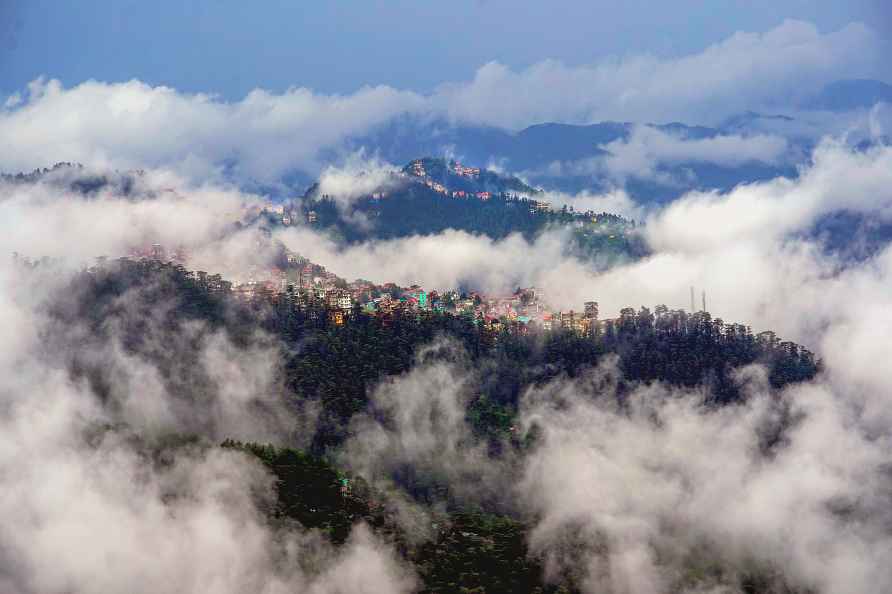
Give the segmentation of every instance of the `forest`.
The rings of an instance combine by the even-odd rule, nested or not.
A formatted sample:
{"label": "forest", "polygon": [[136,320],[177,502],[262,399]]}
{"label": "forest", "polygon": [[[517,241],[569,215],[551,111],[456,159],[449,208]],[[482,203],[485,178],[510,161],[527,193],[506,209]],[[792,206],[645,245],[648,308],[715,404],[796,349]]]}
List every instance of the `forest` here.
{"label": "forest", "polygon": [[[411,468],[393,473],[393,487],[430,511],[434,527],[428,538],[419,541],[396,522],[392,495],[342,468],[345,442],[350,438],[352,418],[369,412],[371,393],[387,379],[402,376],[419,364],[419,352],[431,343],[451,345],[425,356],[444,359],[471,378],[465,413],[474,442],[482,446],[493,464],[509,468],[537,445],[535,428],[522,437],[515,434],[516,415],[525,392],[558,379],[584,377],[605,362],[616,361],[616,405],[638,386],[655,382],[676,387],[708,386],[704,407],[737,406],[746,400],[735,370],[755,362],[764,366],[774,389],[813,378],[822,366],[806,348],[766,332],[755,335],[748,326],[727,323],[704,312],[691,315],[661,306],[623,309],[619,318],[588,336],[564,330],[515,333],[507,325],[494,332],[466,317],[434,312],[402,312],[375,317],[354,309],[343,324],[334,324],[324,307],[299,302],[291,291],[261,294],[251,301],[235,300],[227,283],[217,276],[158,261],[119,259],[72,276],[64,290],[66,299],[51,300],[46,309],[54,323],[46,338],[49,345],[72,353],[67,370],[76,381],[87,381],[99,398],[112,399],[115,379],[87,346],[105,344],[115,336],[129,356],[156,365],[170,395],[193,402],[208,398],[207,381],[197,363],[203,338],[220,332],[237,345],[247,346],[259,340],[281,346],[281,406],[295,409],[308,402],[318,405],[318,418],[304,448],[227,438],[212,444],[202,434],[169,436],[158,448],[175,448],[184,443],[238,450],[260,461],[275,478],[275,499],[266,509],[271,524],[293,522],[319,531],[336,544],[343,543],[355,522],[363,521],[395,547],[421,577],[424,592],[577,592],[574,575],[544,580],[542,563],[527,548],[528,519],[501,498],[474,497],[451,491],[447,476]],[[758,574],[739,576],[742,591],[761,592]],[[782,440],[782,429],[767,439]]]}
{"label": "forest", "polygon": [[376,239],[391,239],[416,235],[436,234],[453,229],[500,239],[514,233],[520,234],[530,242],[546,231],[564,231],[570,235],[566,253],[585,259],[596,258],[605,265],[645,256],[648,250],[645,243],[637,233],[636,223],[612,213],[576,212],[566,206],[549,210],[537,209],[535,199],[508,192],[493,193],[487,201],[475,198],[455,199],[446,197],[423,184],[413,183],[392,191],[384,198],[361,197],[345,208],[332,197],[310,191],[301,204],[301,217],[305,222],[313,212],[312,227],[325,231],[340,242],[353,243]]}

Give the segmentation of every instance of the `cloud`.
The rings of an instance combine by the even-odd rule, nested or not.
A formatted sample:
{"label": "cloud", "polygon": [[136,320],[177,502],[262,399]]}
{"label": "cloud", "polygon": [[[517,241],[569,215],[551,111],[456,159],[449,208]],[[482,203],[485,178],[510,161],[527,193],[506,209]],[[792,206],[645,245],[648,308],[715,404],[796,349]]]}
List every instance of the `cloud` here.
{"label": "cloud", "polygon": [[[126,82],[87,81],[66,89],[58,80],[39,78],[25,92],[11,95],[0,112],[0,135],[15,140],[0,147],[0,167],[8,171],[29,170],[59,161],[77,161],[96,168],[168,168],[194,180],[230,178],[241,184],[273,184],[296,171],[313,177],[334,160],[344,157],[344,143],[405,114],[515,129],[542,122],[588,123],[605,120],[655,122],[678,120],[710,124],[750,109],[788,109],[799,98],[836,79],[872,75],[884,54],[875,33],[857,23],[826,34],[806,22],[788,21],[765,33],[739,33],[694,55],[662,59],[649,56],[633,56],[574,66],[548,59],[517,72],[495,61],[479,68],[472,80],[444,83],[428,96],[384,86],[364,87],[348,95],[325,95],[297,86],[278,95],[258,88],[236,102],[205,94],[190,94],[133,80]],[[710,156],[715,148],[726,159],[731,159],[730,140],[716,146],[692,145],[696,156]],[[773,146],[764,140],[743,142],[742,148],[757,156],[772,152]],[[821,117],[803,129],[828,130]]]}
{"label": "cloud", "polygon": [[411,468],[411,480],[417,488],[426,486],[433,491],[432,499],[436,500],[437,487],[447,487],[451,501],[505,503],[503,467],[488,457],[487,445],[475,436],[466,421],[467,411],[476,386],[480,381],[479,375],[472,370],[467,355],[459,344],[443,339],[422,348],[417,355],[415,366],[406,374],[385,380],[370,394],[370,412],[355,416],[351,423],[351,435],[342,452],[342,462],[376,484],[388,484]]}
{"label": "cloud", "polygon": [[642,220],[646,211],[644,207],[636,203],[624,189],[614,189],[608,192],[597,194],[586,192],[582,192],[575,194],[569,194],[561,192],[547,191],[538,198],[549,203],[558,209],[564,206],[571,207],[577,212],[591,211],[597,213],[605,212],[618,215],[630,220]]}
{"label": "cloud", "polygon": [[[417,283],[430,289],[446,289],[467,286],[496,293],[510,291],[519,286],[531,286],[545,277],[550,269],[575,265],[564,257],[567,239],[565,231],[546,232],[530,243],[517,233],[500,240],[455,230],[448,230],[435,235],[416,236],[384,241],[375,241],[343,247],[307,229],[292,229],[276,235],[288,248],[326,266],[333,272],[347,278],[366,278],[378,282],[396,282],[406,286]],[[585,271],[585,266],[576,262],[576,270]]]}
{"label": "cloud", "polygon": [[[265,512],[273,498],[273,479],[253,457],[212,446],[227,436],[301,445],[292,431],[311,421],[286,408],[281,373],[284,346],[262,332],[234,342],[226,334],[195,321],[172,327],[165,315],[170,305],[148,286],[123,293],[104,308],[92,301],[85,305],[98,315],[94,326],[65,316],[91,295],[65,261],[25,271],[8,257],[0,259],[0,320],[6,330],[0,339],[0,483],[4,495],[0,499],[0,590],[12,593],[209,592],[318,593],[414,591],[415,582],[389,546],[358,525],[346,545],[336,550],[319,535],[296,526],[271,523]],[[226,229],[219,219],[254,199],[204,187],[153,194],[154,174],[148,172],[137,192],[124,196],[111,189],[85,196],[48,182],[4,187],[0,206],[4,215],[3,250],[59,256],[69,252],[75,261],[92,253],[111,253],[147,238],[177,239],[193,247],[223,241]],[[195,445],[176,446],[176,436],[195,437]]]}
{"label": "cloud", "polygon": [[[0,394],[4,400],[0,424],[0,472],[3,494],[0,500],[0,555],[4,569],[0,581],[3,591],[18,594],[45,592],[246,592],[409,592],[415,584],[387,547],[360,526],[346,548],[336,551],[309,532],[271,525],[261,510],[271,502],[273,481],[258,462],[240,453],[200,444],[232,432],[262,436],[273,427],[257,426],[253,408],[275,379],[275,349],[237,348],[215,333],[198,345],[198,374],[206,374],[208,384],[192,383],[187,394],[176,395],[167,391],[167,377],[153,358],[123,353],[116,345],[120,335],[111,326],[111,340],[97,344],[84,339],[73,345],[51,333],[77,334],[77,328],[55,328],[46,313],[69,303],[74,296],[63,291],[68,275],[22,272],[5,260],[0,269],[0,319],[16,333],[4,333],[0,358]],[[102,397],[66,371],[69,357],[96,361],[112,380],[112,393]],[[198,446],[165,449],[155,436],[203,429]],[[148,332],[164,333],[150,315],[140,318]],[[184,354],[180,346],[170,339],[161,346],[171,353]],[[169,338],[190,339],[188,331]]]}
{"label": "cloud", "polygon": [[[686,570],[703,562],[714,582],[700,586],[729,589],[754,570],[818,592],[866,592],[891,585],[888,505],[889,347],[885,338],[892,330],[892,246],[855,263],[829,254],[805,233],[820,217],[841,209],[888,222],[892,203],[892,149],[883,145],[861,151],[831,140],[819,146],[798,178],[743,185],[728,193],[692,193],[648,217],[644,233],[655,255],[603,271],[565,255],[566,236],[552,231],[530,243],[515,235],[499,241],[455,231],[343,248],[304,228],[278,234],[289,246],[340,274],[444,288],[470,282],[497,292],[521,284],[544,286],[557,305],[576,308],[587,299],[598,300],[607,316],[630,304],[684,304],[690,284],[706,288],[714,314],[801,341],[824,358],[824,372],[817,380],[779,394],[769,390],[758,368],[739,372],[751,398],[747,404],[714,410],[701,407],[705,388],[681,392],[661,385],[639,386],[617,407],[609,362],[583,379],[557,381],[526,393],[520,412],[524,427],[540,426],[543,441],[526,461],[516,495],[534,526],[530,543],[554,572],[570,566],[590,591],[649,593],[684,583]],[[0,436],[0,476],[15,477],[0,499],[0,554],[7,568],[2,589],[14,592],[113,591],[129,588],[226,591],[353,590],[359,580],[372,591],[410,591],[412,583],[385,545],[358,531],[348,549],[332,552],[299,531],[281,533],[266,524],[252,496],[269,492],[269,478],[259,467],[231,452],[200,448],[180,453],[169,466],[154,467],[130,438],[197,426],[162,380],[163,371],[121,352],[116,342],[84,343],[73,328],[48,342],[47,300],[67,299],[64,271],[22,279],[7,261],[0,265],[0,321],[5,329],[0,350]],[[253,252],[255,235],[229,229],[230,214],[257,206],[258,198],[234,190],[184,182],[168,173],[148,171],[128,197],[115,187],[84,196],[52,181],[2,187],[0,249],[85,259],[155,237],[187,244],[195,253]],[[371,413],[356,423],[363,472],[387,474],[394,460],[431,469],[459,482],[486,464],[462,448],[467,429],[459,412],[475,380],[462,361],[422,360],[414,370],[379,386]],[[208,435],[265,429],[262,416],[242,425],[251,404],[276,391],[276,345],[257,338],[245,349],[207,331],[196,350],[213,394]],[[59,371],[77,347],[112,368],[122,409],[106,406],[88,387]],[[786,414],[790,421],[778,443],[766,448],[764,439]],[[326,562],[315,571],[296,570],[303,555],[314,558],[320,549]],[[85,558],[69,552],[86,537],[97,544]],[[125,422],[132,432],[95,431]],[[150,342],[166,345],[164,333],[146,333]]]}
{"label": "cloud", "polygon": [[327,195],[333,199],[340,216],[346,221],[361,229],[370,229],[374,223],[361,211],[357,211],[352,208],[357,199],[379,192],[388,193],[398,189],[407,183],[405,179],[399,176],[400,169],[377,158],[366,158],[364,149],[347,156],[343,164],[338,166],[330,165],[321,172],[318,182],[317,193],[322,196]]}
{"label": "cloud", "polygon": [[322,171],[318,183],[318,193],[330,195],[340,204],[348,207],[356,198],[367,196],[376,191],[391,191],[399,182],[394,176],[399,172],[398,168],[390,164],[383,163],[375,159],[365,161],[361,153],[353,156],[344,166],[328,166]]}
{"label": "cloud", "polygon": [[495,61],[480,68],[471,82],[444,85],[438,90],[437,103],[456,120],[516,128],[539,122],[589,123],[605,120],[651,122],[680,120],[701,123],[714,123],[728,116],[748,110],[792,105],[794,101],[838,78],[869,77],[878,67],[882,46],[877,37],[864,25],[852,24],[835,32],[822,34],[810,23],[788,21],[765,33],[738,33],[698,53],[678,58],[662,59],[650,56],[636,56],[573,67],[553,60],[540,62],[517,72]]}
{"label": "cloud", "polygon": [[[728,193],[692,193],[648,217],[645,235],[656,254],[643,260],[596,273],[561,254],[561,236],[547,235],[532,244],[515,237],[499,242],[455,232],[363,245],[343,252],[297,234],[291,238],[333,267],[372,268],[384,277],[421,279],[432,284],[470,278],[482,284],[504,285],[512,275],[541,286],[568,306],[593,297],[609,312],[631,303],[653,305],[672,295],[683,304],[690,284],[706,287],[720,317],[773,329],[814,349],[824,359],[824,372],[814,380],[779,393],[771,389],[759,366],[738,371],[748,402],[722,408],[705,407],[708,389],[681,390],[658,384],[634,386],[617,397],[618,369],[610,359],[580,379],[561,379],[529,390],[518,411],[523,428],[538,427],[539,444],[524,461],[522,479],[512,493],[534,527],[530,537],[532,552],[544,558],[550,576],[575,575],[585,591],[642,594],[669,591],[744,591],[746,580],[761,579],[770,587],[823,592],[869,592],[892,585],[892,538],[888,508],[889,406],[888,334],[891,330],[892,245],[867,260],[847,261],[827,252],[806,233],[820,217],[841,210],[888,222],[892,203],[891,150],[883,146],[857,151],[840,142],[828,141],[819,146],[798,178],[743,185]],[[363,451],[426,468],[434,451],[444,451],[451,477],[463,476],[462,459],[450,454],[467,428],[456,414],[431,415],[434,407],[461,402],[462,383],[443,379],[472,377],[461,367],[420,367],[380,388],[386,421],[367,425]],[[486,464],[469,455],[467,468],[479,471]]]}
{"label": "cloud", "polygon": [[122,169],[139,168],[174,168],[193,179],[206,180],[220,175],[226,163],[233,163],[237,179],[273,181],[292,170],[316,172],[320,165],[319,151],[334,146],[349,134],[359,133],[398,114],[422,108],[423,98],[413,93],[382,86],[363,88],[348,96],[318,95],[305,88],[292,88],[278,96],[257,88],[239,102],[229,103],[205,94],[188,95],[167,87],[152,87],[136,80],[122,83],[85,82],[65,90],[59,81],[38,79],[29,85],[28,94],[16,105],[8,105],[0,114],[0,133],[17,141],[0,152],[0,163],[7,170],[26,170],[59,161],[77,161],[87,165]]}
{"label": "cloud", "polygon": [[672,166],[693,163],[707,163],[727,167],[736,167],[756,162],[780,166],[788,157],[788,141],[780,136],[758,135],[753,136],[723,135],[706,138],[684,138],[647,126],[636,126],[628,138],[614,141],[601,147],[609,153],[602,161],[597,162],[601,169],[614,179],[623,180],[629,177],[656,178],[663,174],[658,170],[661,165]]}
{"label": "cloud", "polygon": [[[643,594],[670,591],[741,591],[745,579],[760,575],[768,588],[789,587],[819,592],[869,592],[892,581],[887,562],[892,551],[884,500],[889,484],[884,467],[888,445],[868,438],[859,428],[845,400],[820,381],[791,389],[780,398],[771,394],[759,369],[746,370],[740,380],[750,385],[751,396],[746,404],[713,409],[702,406],[702,394],[673,390],[657,385],[641,387],[620,401],[601,375],[614,373],[609,360],[582,380],[561,380],[529,392],[520,410],[524,427],[539,427],[537,450],[529,456],[517,493],[530,507],[529,513],[538,520],[529,540],[533,551],[544,556],[549,573],[577,575],[585,591]],[[787,427],[781,439],[768,447],[765,439],[785,423]]]}
{"label": "cloud", "polygon": [[[146,248],[157,242],[168,249],[185,248],[191,268],[220,273],[235,281],[246,281],[256,270],[268,267],[278,252],[254,227],[239,230],[235,225],[269,204],[257,196],[241,192],[230,187],[203,183],[192,184],[168,171],[152,170],[134,174],[122,175],[100,170],[61,168],[44,176],[36,183],[0,183],[0,250],[8,254],[15,252],[34,258],[45,257],[64,259],[69,266],[91,265],[98,256],[121,257],[135,248]],[[80,185],[98,184],[98,189],[86,195],[76,188]]]}

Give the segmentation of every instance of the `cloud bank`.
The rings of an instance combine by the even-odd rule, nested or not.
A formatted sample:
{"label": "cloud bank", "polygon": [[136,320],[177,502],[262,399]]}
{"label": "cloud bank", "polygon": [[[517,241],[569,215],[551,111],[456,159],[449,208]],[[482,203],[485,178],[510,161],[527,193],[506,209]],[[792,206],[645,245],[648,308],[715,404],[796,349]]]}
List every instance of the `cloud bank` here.
{"label": "cloud bank", "polygon": [[[136,80],[117,83],[88,81],[67,89],[54,79],[37,79],[22,93],[9,98],[0,112],[0,135],[16,140],[0,149],[0,166],[9,171],[28,170],[58,161],[77,161],[97,168],[170,168],[199,181],[224,176],[241,182],[273,183],[296,171],[314,176],[341,151],[343,140],[363,134],[403,113],[515,129],[542,122],[588,123],[605,120],[655,122],[681,120],[694,123],[712,123],[750,109],[789,109],[797,100],[835,79],[872,75],[884,53],[882,44],[867,26],[856,24],[824,34],[808,23],[789,21],[766,33],[739,33],[697,54],[671,59],[636,56],[577,66],[547,60],[517,72],[495,62],[482,66],[471,81],[444,84],[428,95],[382,86],[361,88],[351,95],[323,95],[298,86],[278,95],[257,88],[240,101],[228,102],[211,95],[182,93],[167,87],[153,87]],[[687,156],[732,159],[776,155],[778,142],[761,138],[687,146]]]}

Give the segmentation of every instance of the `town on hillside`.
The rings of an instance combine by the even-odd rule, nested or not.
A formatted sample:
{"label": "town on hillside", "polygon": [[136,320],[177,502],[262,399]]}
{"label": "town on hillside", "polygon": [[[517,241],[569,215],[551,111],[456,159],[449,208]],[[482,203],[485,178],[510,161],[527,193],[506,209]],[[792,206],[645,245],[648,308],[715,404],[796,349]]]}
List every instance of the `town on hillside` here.
{"label": "town on hillside", "polygon": [[[544,289],[535,287],[519,288],[507,295],[491,295],[476,291],[464,292],[453,289],[443,291],[429,290],[417,285],[401,287],[393,283],[377,284],[360,278],[350,282],[277,243],[279,254],[270,267],[254,267],[247,271],[244,278],[229,280],[201,271],[194,272],[202,282],[233,295],[241,301],[275,300],[286,294],[290,295],[299,306],[311,309],[326,309],[331,322],[337,325],[345,324],[357,312],[386,318],[395,314],[419,314],[423,312],[437,312],[466,317],[490,330],[504,329],[515,332],[525,333],[532,329],[550,330],[560,328],[584,334],[594,332],[599,319],[598,303],[593,301],[585,303],[580,311],[556,311],[548,306]],[[189,255],[184,247],[168,249],[161,244],[133,247],[121,260],[138,261],[156,261],[186,268]],[[108,262],[108,258],[100,257],[93,268],[99,269]],[[27,263],[27,259],[15,253],[14,258]]]}

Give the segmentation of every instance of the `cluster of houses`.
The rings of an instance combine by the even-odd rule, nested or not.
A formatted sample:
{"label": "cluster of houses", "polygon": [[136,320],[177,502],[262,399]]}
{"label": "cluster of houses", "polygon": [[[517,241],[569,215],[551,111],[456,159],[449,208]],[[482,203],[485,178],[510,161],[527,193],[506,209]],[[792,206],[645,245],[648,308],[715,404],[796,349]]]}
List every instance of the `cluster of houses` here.
{"label": "cluster of houses", "polygon": [[278,295],[289,293],[299,306],[325,308],[332,322],[338,325],[346,323],[356,310],[374,316],[389,317],[397,313],[443,312],[465,317],[492,330],[508,329],[525,332],[534,327],[549,330],[560,328],[586,334],[594,332],[598,319],[598,303],[586,302],[583,311],[553,311],[546,305],[543,290],[539,288],[523,288],[504,296],[488,295],[476,292],[464,293],[454,290],[443,291],[427,290],[417,284],[407,288],[391,283],[378,285],[370,281],[359,279],[349,282],[296,254],[287,252],[287,267],[253,272],[251,280],[235,285],[232,290],[239,299],[250,300],[263,295],[274,298]]}
{"label": "cluster of houses", "polygon": [[[476,292],[464,293],[455,290],[429,291],[417,285],[405,288],[392,283],[378,285],[370,281],[359,279],[349,282],[315,263],[282,247],[283,256],[275,267],[248,269],[243,278],[232,283],[220,281],[236,298],[246,301],[262,298],[276,300],[287,293],[301,307],[326,311],[332,322],[338,325],[346,323],[355,312],[360,311],[369,315],[388,317],[398,313],[442,312],[465,317],[491,330],[507,329],[525,332],[534,327],[546,330],[563,329],[585,334],[594,333],[598,322],[598,303],[588,301],[581,312],[552,311],[546,304],[543,290],[535,287],[519,289],[509,295],[488,295]],[[132,259],[148,259],[185,265],[189,255],[183,247],[168,250],[158,243],[131,249],[128,257]],[[211,278],[207,273],[199,273],[204,278]]]}
{"label": "cluster of houses", "polygon": [[[482,200],[488,200],[492,197],[492,193],[488,191],[482,191],[476,192],[461,190],[454,190],[450,191],[446,186],[430,178],[422,160],[416,160],[411,163],[409,170],[411,174],[422,179],[422,183],[434,191],[445,196],[460,199],[477,197],[476,198]],[[449,165],[451,172],[459,176],[473,178],[479,177],[480,173],[480,168],[472,167],[465,167],[456,162]]]}
{"label": "cluster of houses", "polygon": [[[492,191],[475,191],[463,189],[451,189],[442,183],[432,178],[426,168],[424,159],[419,159],[411,162],[405,171],[395,172],[394,175],[412,178],[439,194],[456,199],[476,199],[484,201],[490,200],[493,196]],[[318,221],[318,213],[314,210],[303,211],[297,207],[295,201],[285,203],[271,203],[261,207],[255,207],[247,212],[245,218],[250,219],[264,216],[272,219],[284,226],[298,225],[302,222],[313,224]],[[450,172],[457,176],[469,178],[479,178],[481,171],[480,167],[466,167],[457,162],[450,162],[445,164]],[[552,210],[551,204],[544,201],[530,201],[530,209],[532,213],[541,212],[547,212]],[[379,190],[368,195],[375,202],[387,197],[388,192]],[[327,194],[322,198],[329,198]]]}
{"label": "cluster of houses", "polygon": [[457,162],[453,164],[452,169],[453,173],[459,176],[470,177],[479,177],[480,173],[480,169],[475,167],[465,167],[461,165],[462,164]]}

